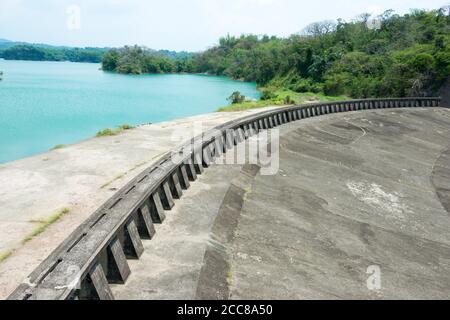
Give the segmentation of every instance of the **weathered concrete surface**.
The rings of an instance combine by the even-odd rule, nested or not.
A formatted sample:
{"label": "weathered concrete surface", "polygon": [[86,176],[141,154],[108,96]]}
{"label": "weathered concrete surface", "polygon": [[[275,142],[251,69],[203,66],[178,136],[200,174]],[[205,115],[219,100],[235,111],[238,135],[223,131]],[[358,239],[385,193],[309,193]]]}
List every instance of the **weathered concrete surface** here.
{"label": "weathered concrete surface", "polygon": [[[338,299],[342,298],[357,299],[383,298],[406,299],[450,299],[450,216],[437,197],[431,178],[436,161],[450,146],[450,110],[433,109],[425,110],[406,109],[356,113],[313,119],[306,125],[294,124],[287,126],[281,144],[281,172],[275,177],[258,176],[245,201],[235,239],[230,247],[232,278],[230,292],[230,298],[286,299]],[[381,268],[381,290],[371,291],[367,288],[367,268],[375,264]],[[450,175],[440,177],[450,185]],[[450,158],[446,159],[445,167],[450,168]]]}
{"label": "weathered concrete surface", "polygon": [[[450,163],[450,110],[435,108],[361,111],[313,118],[281,126],[280,170],[276,176],[253,175],[251,168],[216,165],[205,171],[200,184],[195,183],[169,214],[168,224],[162,226],[154,239],[145,243],[146,248],[141,260],[131,262],[132,273],[127,284],[113,287],[116,297],[128,299],[190,299],[194,298],[269,299],[390,299],[450,299],[450,220],[448,208],[450,194]],[[376,265],[381,269],[381,290],[369,290],[367,286],[367,268]]]}
{"label": "weathered concrete surface", "polygon": [[181,200],[177,200],[173,209],[167,213],[166,219],[162,225],[156,225],[156,234],[151,241],[143,240],[145,250],[139,260],[128,260],[132,272],[125,285],[111,285],[116,299],[195,299],[197,283],[203,263],[203,258],[208,244],[214,246],[217,242],[211,235],[211,229],[213,225],[218,211],[231,182],[239,176],[240,166],[213,166],[202,175],[198,176],[198,180],[185,191]]}
{"label": "weathered concrete surface", "polygon": [[[15,249],[13,255],[0,264],[0,299],[6,298],[25,277],[61,242],[82,222],[121,187],[162,155],[191,137],[207,129],[239,117],[259,112],[263,110],[250,110],[250,111],[231,113],[215,113],[178,120],[139,127],[116,136],[110,137],[95,138],[54,151],[9,163],[0,165],[0,255]],[[43,220],[62,208],[69,208],[70,212],[40,235],[23,246],[20,241],[33,230],[37,225],[29,220]]]}

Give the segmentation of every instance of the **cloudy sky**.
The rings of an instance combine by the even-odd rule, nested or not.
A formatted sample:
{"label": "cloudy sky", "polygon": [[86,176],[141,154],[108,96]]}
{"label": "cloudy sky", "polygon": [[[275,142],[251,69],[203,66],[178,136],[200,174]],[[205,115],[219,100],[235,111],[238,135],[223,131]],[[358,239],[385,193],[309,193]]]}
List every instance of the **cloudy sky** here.
{"label": "cloudy sky", "polygon": [[319,0],[161,0],[0,0],[0,38],[29,42],[76,46],[121,46],[127,44],[138,44],[158,49],[199,51],[215,44],[219,37],[227,34],[238,35],[243,33],[266,34],[284,36],[300,31],[309,23],[329,19],[341,18],[349,20],[364,12],[381,12],[388,9],[393,9],[399,13],[405,13],[411,8],[438,8],[449,4],[449,0]]}

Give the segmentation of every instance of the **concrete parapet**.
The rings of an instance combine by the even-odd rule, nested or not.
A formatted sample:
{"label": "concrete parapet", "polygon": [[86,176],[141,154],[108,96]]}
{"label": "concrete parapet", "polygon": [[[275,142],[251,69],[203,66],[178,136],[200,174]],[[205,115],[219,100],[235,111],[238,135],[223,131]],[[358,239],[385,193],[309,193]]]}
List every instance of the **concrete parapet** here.
{"label": "concrete parapet", "polygon": [[[288,107],[273,110],[231,121],[202,134],[193,140],[201,142],[196,148],[191,148],[191,143],[183,145],[176,154],[186,149],[191,150],[179,163],[171,161],[171,153],[165,154],[157,165],[146,169],[103,205],[42,263],[29,277],[29,282],[19,286],[9,299],[25,300],[36,299],[114,299],[108,283],[125,282],[130,272],[126,259],[138,259],[144,250],[141,239],[151,239],[155,233],[153,223],[163,223],[165,216],[165,211],[173,208],[175,204],[174,199],[182,198],[183,192],[209,165],[221,151],[226,151],[251,136],[252,131],[267,129],[300,119],[333,113],[371,109],[413,107],[440,107],[440,98],[402,98],[394,99],[355,100]],[[74,285],[79,279],[80,286]],[[222,135],[217,136],[218,130]],[[74,273],[74,267],[78,272]]]}

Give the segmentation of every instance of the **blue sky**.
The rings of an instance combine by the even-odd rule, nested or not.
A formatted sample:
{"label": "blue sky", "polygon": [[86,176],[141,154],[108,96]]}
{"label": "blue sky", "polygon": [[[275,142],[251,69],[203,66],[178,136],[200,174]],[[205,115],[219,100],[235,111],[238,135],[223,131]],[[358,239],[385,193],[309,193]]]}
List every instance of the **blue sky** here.
{"label": "blue sky", "polygon": [[[342,18],[348,21],[364,12],[381,12],[388,9],[393,9],[398,13],[408,12],[410,8],[435,9],[449,4],[449,0],[375,0],[371,1],[361,0],[315,0],[311,1],[285,0],[115,0],[0,0],[0,38],[15,40],[73,46],[121,46],[127,44],[138,44],[157,49],[164,49],[197,51],[205,49],[215,44],[219,37],[227,34],[238,35],[243,33],[264,34],[286,36],[301,30],[309,23],[328,19]],[[77,21],[74,27],[68,27],[68,21]],[[73,6],[80,9],[80,16],[73,10]]]}

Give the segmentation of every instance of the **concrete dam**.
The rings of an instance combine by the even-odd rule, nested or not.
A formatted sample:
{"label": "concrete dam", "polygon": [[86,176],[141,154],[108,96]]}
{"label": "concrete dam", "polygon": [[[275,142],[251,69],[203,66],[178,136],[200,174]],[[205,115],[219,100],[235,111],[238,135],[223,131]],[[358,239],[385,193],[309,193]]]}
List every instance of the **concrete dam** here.
{"label": "concrete dam", "polygon": [[[93,213],[53,250],[9,296],[11,300],[61,299],[304,299],[450,299],[450,293],[450,138],[450,110],[447,103],[438,98],[356,100],[260,110],[215,126],[157,158],[154,164],[137,174]],[[263,165],[248,160],[229,164],[225,160],[245,145],[247,158],[254,158],[248,145],[260,136],[276,129],[277,143],[263,140],[269,155],[277,159],[275,171],[267,174]]]}

